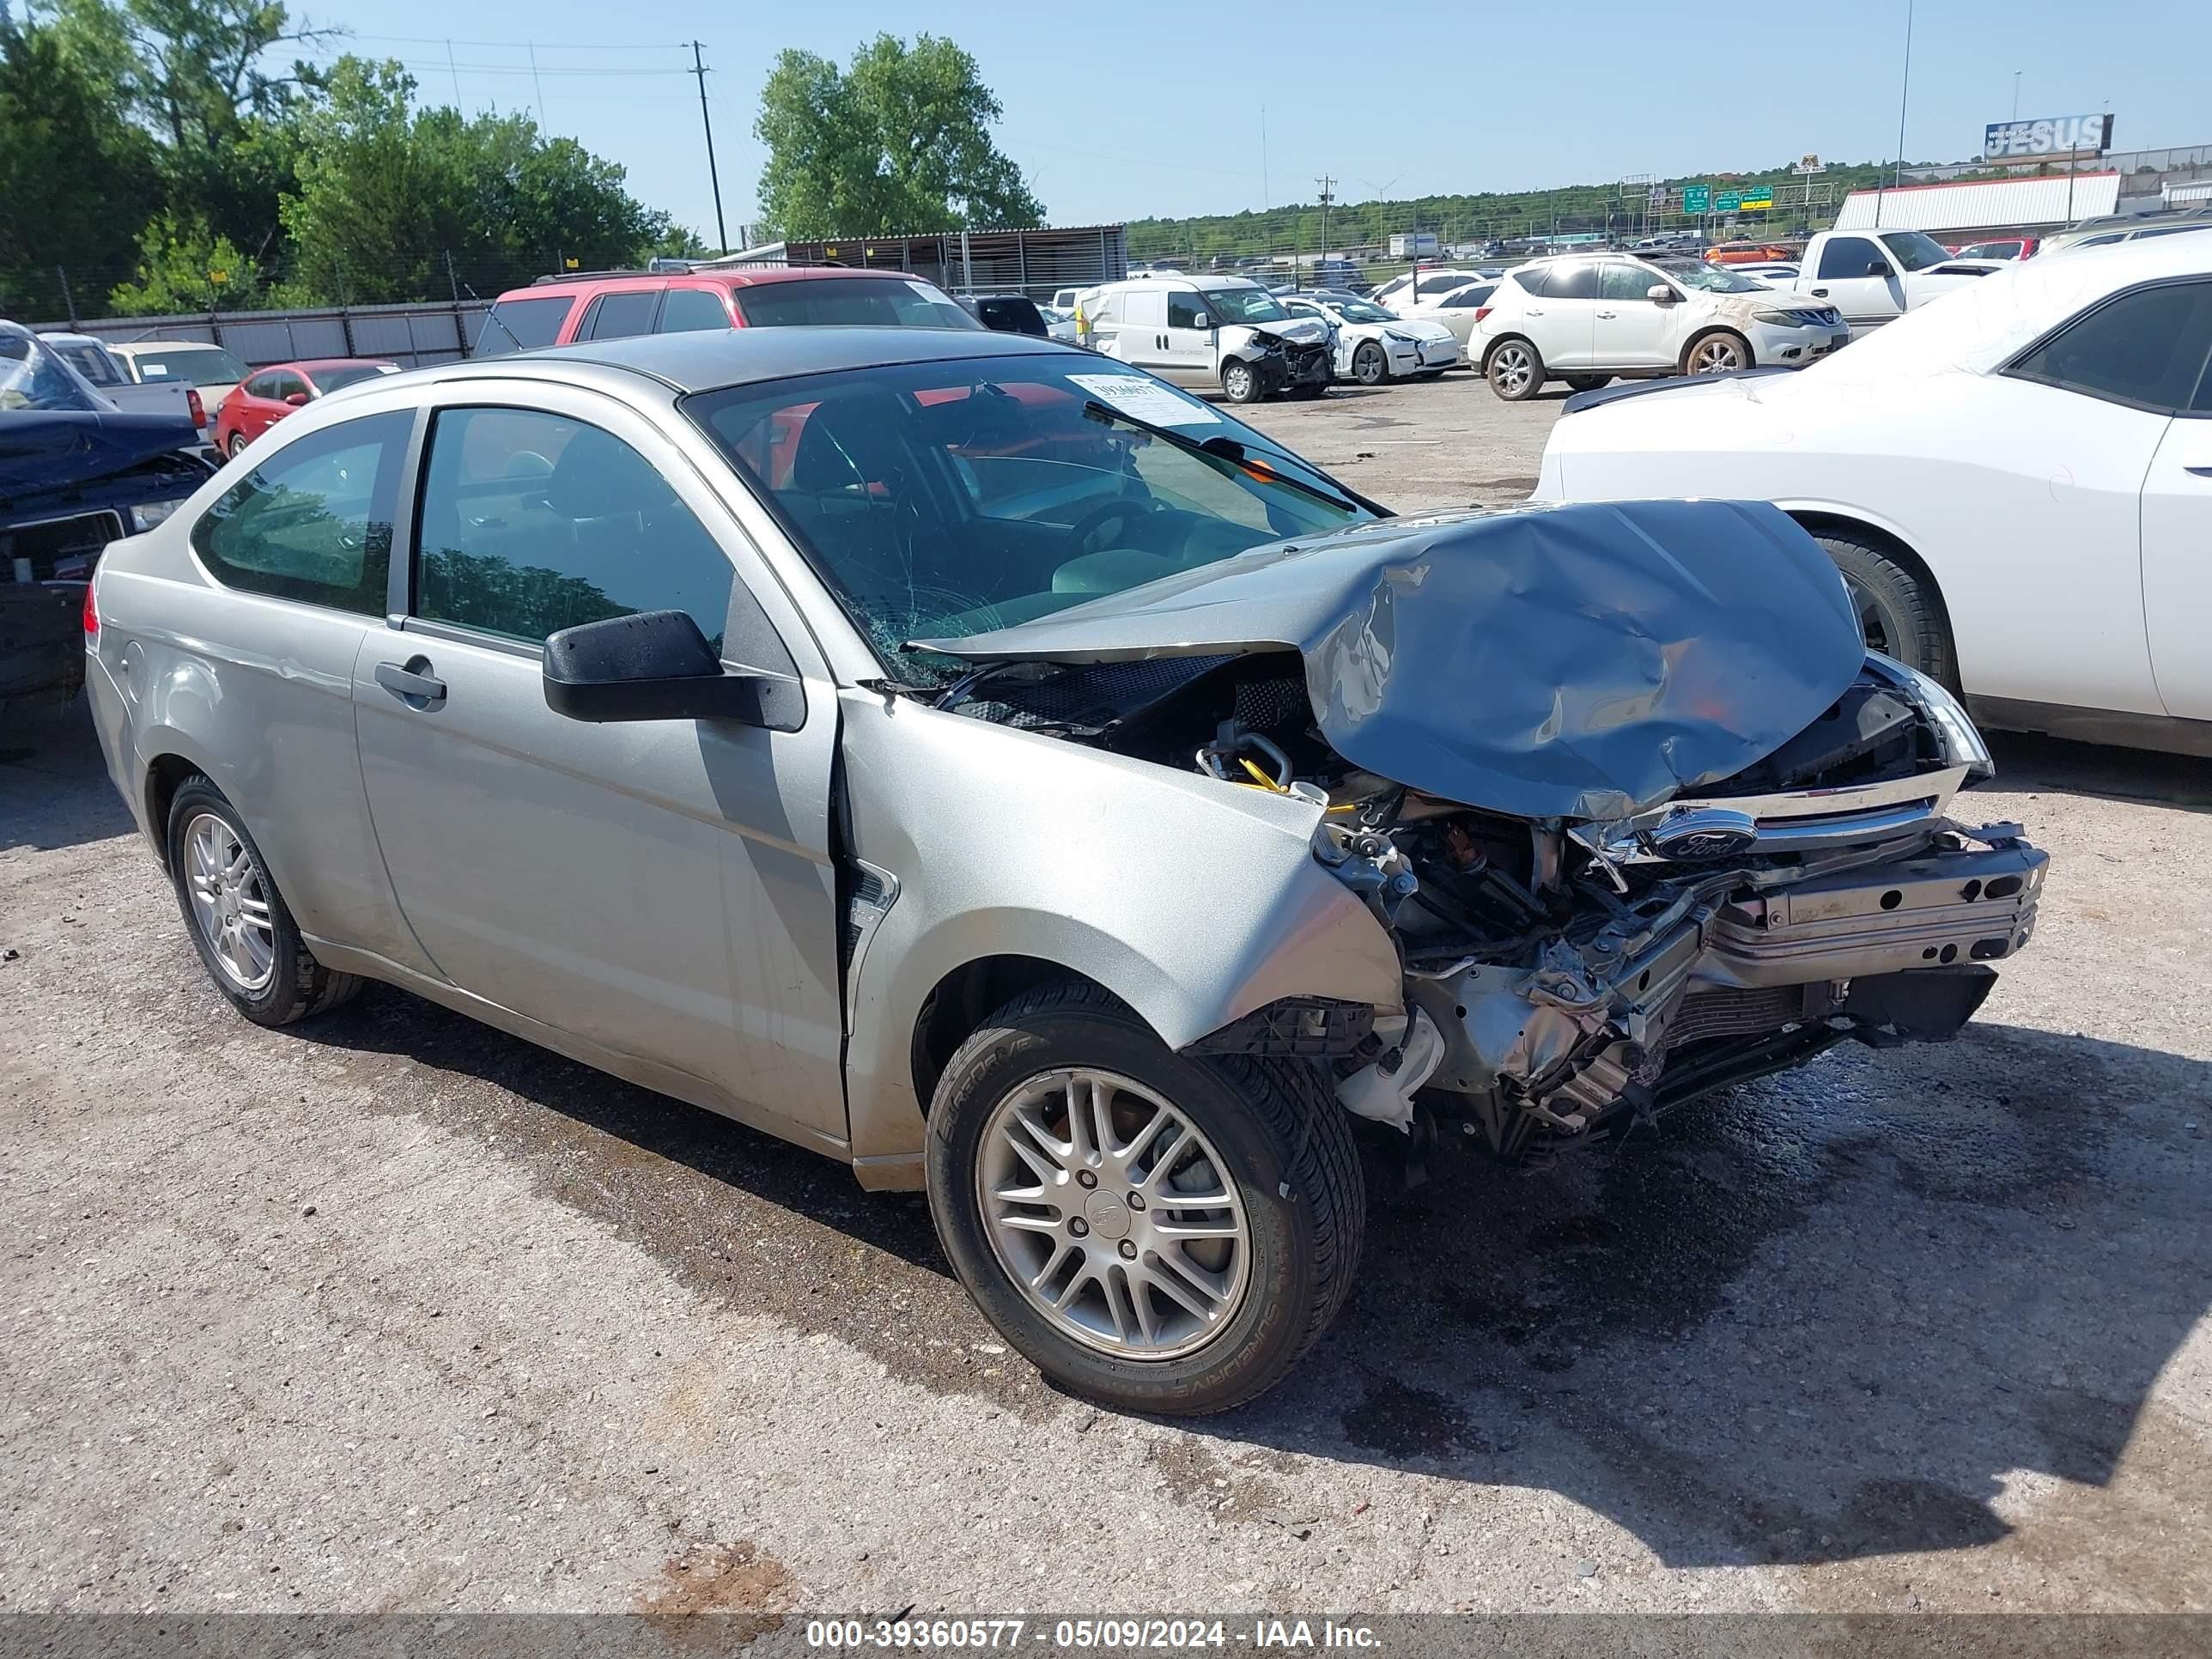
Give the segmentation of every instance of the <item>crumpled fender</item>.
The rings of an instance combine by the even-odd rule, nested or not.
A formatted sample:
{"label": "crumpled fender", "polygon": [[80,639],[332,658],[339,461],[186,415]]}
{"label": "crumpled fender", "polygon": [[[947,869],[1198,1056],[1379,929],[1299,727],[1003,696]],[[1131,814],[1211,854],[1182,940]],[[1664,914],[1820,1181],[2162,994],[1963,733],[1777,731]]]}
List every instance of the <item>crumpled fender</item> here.
{"label": "crumpled fender", "polygon": [[1405,994],[1395,943],[1363,902],[1312,858],[1310,838],[1320,811],[1310,804],[854,690],[842,696],[843,787],[850,854],[896,879],[899,891],[852,969],[847,1080],[854,1156],[882,1158],[919,1152],[924,1130],[912,1072],[912,1037],[928,996],[954,970],[989,956],[1023,956],[1054,963],[1092,979],[1127,1003],[1170,1048],[1180,1048],[1279,998],[1328,996],[1398,1012]]}

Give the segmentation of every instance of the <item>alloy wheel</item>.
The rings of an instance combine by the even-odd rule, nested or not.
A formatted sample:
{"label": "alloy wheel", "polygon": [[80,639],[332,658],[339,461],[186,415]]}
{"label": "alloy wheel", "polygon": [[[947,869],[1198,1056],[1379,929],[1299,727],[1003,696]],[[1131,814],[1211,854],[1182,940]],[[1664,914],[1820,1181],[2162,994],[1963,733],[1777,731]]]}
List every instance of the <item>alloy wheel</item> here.
{"label": "alloy wheel", "polygon": [[1735,371],[1743,368],[1742,354],[1733,340],[1717,336],[1700,342],[1692,353],[1690,367],[1692,374],[1703,374]]}
{"label": "alloy wheel", "polygon": [[1189,1117],[1162,1096],[1121,1073],[1065,1066],[1029,1079],[1002,1098],[984,1126],[976,1169],[978,1201],[994,1255],[1023,1296],[1055,1329],[1086,1346],[1129,1359],[1166,1360],[1194,1352],[1220,1334],[1243,1303],[1250,1278],[1250,1231],[1243,1202],[1220,1154]]}
{"label": "alloy wheel", "polygon": [[1527,389],[1534,371],[1533,359],[1528,349],[1516,343],[1510,343],[1500,348],[1491,361],[1492,380],[1510,395],[1518,396]]}
{"label": "alloy wheel", "polygon": [[239,991],[253,995],[268,987],[275,968],[275,935],[267,890],[257,865],[232,826],[214,813],[202,812],[190,820],[185,830],[185,884],[195,921],[221,972]]}

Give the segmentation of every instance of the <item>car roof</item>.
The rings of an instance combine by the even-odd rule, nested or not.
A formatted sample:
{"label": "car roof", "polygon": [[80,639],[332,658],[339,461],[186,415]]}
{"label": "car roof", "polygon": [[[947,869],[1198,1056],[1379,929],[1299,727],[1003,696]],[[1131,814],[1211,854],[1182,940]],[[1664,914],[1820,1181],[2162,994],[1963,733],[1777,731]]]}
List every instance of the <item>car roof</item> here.
{"label": "car roof", "polygon": [[378,368],[391,364],[393,360],[374,357],[337,357],[331,358],[296,360],[260,366],[254,370],[257,374],[276,370],[295,370],[308,372],[341,368],[361,367]]}
{"label": "car roof", "polygon": [[517,368],[566,362],[608,366],[650,376],[683,394],[822,373],[963,359],[1061,355],[1097,363],[1096,354],[1032,337],[975,329],[791,326],[647,335],[498,356],[476,363],[445,365],[433,372],[437,379],[510,376]]}
{"label": "car roof", "polygon": [[811,280],[929,281],[915,272],[842,266],[804,266],[612,272],[540,279],[530,286],[506,290],[497,296],[495,303],[526,298],[568,297],[621,288],[653,289],[676,283],[705,282],[732,288]]}
{"label": "car roof", "polygon": [[220,350],[228,351],[228,348],[213,342],[190,340],[155,340],[108,343],[112,350],[125,354],[143,350],[159,350],[166,353],[181,350]]}

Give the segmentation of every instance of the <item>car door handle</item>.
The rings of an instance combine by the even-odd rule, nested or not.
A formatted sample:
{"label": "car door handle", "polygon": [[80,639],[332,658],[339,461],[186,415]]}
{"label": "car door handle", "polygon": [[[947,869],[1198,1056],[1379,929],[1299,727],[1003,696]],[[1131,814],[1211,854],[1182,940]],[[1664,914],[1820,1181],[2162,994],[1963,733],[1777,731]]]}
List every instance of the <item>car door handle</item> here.
{"label": "car door handle", "polygon": [[406,665],[387,662],[377,664],[374,672],[377,682],[387,690],[405,699],[419,700],[424,705],[442,702],[447,695],[447,684],[425,672],[431,666],[427,658],[411,658]]}
{"label": "car door handle", "polygon": [[1609,319],[1616,318],[1618,313],[1613,311],[1606,310],[1601,310],[1596,313],[1596,316],[1601,319]]}
{"label": "car door handle", "polygon": [[1825,287],[1815,287],[1810,289],[1810,294],[1815,297],[1827,297],[1829,291],[1828,288]]}
{"label": "car door handle", "polygon": [[1525,315],[1534,316],[1541,316],[1546,313],[1541,307],[1528,307],[1525,312]]}

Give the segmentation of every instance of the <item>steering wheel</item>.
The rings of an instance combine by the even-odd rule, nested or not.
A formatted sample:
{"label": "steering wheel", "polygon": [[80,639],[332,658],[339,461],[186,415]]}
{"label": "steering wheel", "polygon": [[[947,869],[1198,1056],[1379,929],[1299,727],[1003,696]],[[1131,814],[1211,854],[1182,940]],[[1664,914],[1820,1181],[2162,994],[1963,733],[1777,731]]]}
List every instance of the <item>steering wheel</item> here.
{"label": "steering wheel", "polygon": [[1090,511],[1070,527],[1070,544],[1080,553],[1096,550],[1089,545],[1091,538],[1109,523],[1154,514],[1165,509],[1156,496],[1119,497]]}

